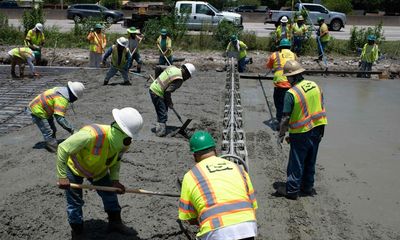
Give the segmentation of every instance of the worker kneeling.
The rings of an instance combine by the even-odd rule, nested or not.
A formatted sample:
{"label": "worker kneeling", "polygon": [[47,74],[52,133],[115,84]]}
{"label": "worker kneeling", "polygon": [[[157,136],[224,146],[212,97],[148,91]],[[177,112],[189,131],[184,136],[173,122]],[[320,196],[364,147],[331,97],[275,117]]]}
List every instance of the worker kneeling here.
{"label": "worker kneeling", "polygon": [[24,76],[24,70],[26,62],[29,66],[31,71],[32,76],[37,76],[39,75],[35,72],[35,68],[33,62],[35,59],[35,53],[30,48],[26,47],[21,47],[23,48],[15,48],[9,51],[8,53],[9,59],[11,63],[11,74],[12,78],[18,78],[18,77],[15,72],[15,68],[17,64],[19,67],[20,74],[19,78],[23,78]]}
{"label": "worker kneeling", "polygon": [[[127,107],[122,109],[114,109],[112,112],[115,122],[110,125],[104,125],[94,124],[86,126],[60,144],[58,149],[57,164],[58,186],[62,189],[66,189],[68,221],[72,229],[72,235],[79,236],[83,231],[83,217],[82,208],[84,204],[82,196],[82,189],[70,189],[70,183],[81,184],[86,177],[93,185],[114,187],[120,189],[119,194],[125,193],[125,187],[119,181],[119,170],[123,153],[129,148],[132,138],[136,137],[143,124],[143,120],[141,115],[136,109]],[[102,198],[104,208],[108,215],[109,222],[108,231],[114,231],[128,235],[133,234],[133,231],[122,223],[121,216],[121,208],[119,204],[116,192],[97,191],[98,195]]]}
{"label": "worker kneeling", "polygon": [[257,227],[255,213],[257,206],[257,202],[255,198],[254,191],[249,175],[241,167],[232,162],[216,156],[215,143],[209,132],[198,131],[193,134],[190,140],[190,148],[195,160],[196,164],[190,171],[186,173],[183,179],[180,199],[179,204],[179,220],[187,220],[191,224],[199,225],[200,230],[196,237],[201,240],[206,239],[210,240],[217,239],[253,239],[257,234]]}
{"label": "worker kneeling", "polygon": [[180,68],[172,65],[166,68],[153,82],[150,87],[149,92],[157,114],[157,122],[155,131],[157,136],[162,137],[166,135],[166,123],[168,119],[168,108],[173,109],[173,104],[171,96],[171,93],[180,88],[184,81],[192,77],[195,70],[194,65],[190,63],[186,63]]}
{"label": "worker kneeling", "polygon": [[57,144],[56,135],[57,129],[54,122],[54,118],[67,131],[72,134],[74,133],[74,127],[66,120],[65,116],[69,103],[73,103],[82,96],[84,88],[83,84],[79,82],[68,82],[67,87],[58,87],[47,90],[33,99],[30,103],[27,112],[31,115],[33,123],[37,125],[43,136],[46,143],[46,148],[51,152],[55,152],[57,149]]}

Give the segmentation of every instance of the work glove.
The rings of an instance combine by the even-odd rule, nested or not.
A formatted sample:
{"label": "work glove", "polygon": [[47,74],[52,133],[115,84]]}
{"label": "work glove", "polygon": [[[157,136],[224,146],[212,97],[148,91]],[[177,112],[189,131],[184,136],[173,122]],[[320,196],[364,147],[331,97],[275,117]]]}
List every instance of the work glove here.
{"label": "work glove", "polygon": [[73,135],[75,130],[74,129],[70,129],[69,133],[72,135]]}
{"label": "work glove", "polygon": [[60,189],[66,189],[70,188],[70,182],[68,178],[59,178],[57,184]]}
{"label": "work glove", "polygon": [[118,188],[121,190],[116,192],[118,193],[116,194],[124,194],[125,192],[125,186],[121,184],[118,180],[113,180],[112,183],[112,187]]}

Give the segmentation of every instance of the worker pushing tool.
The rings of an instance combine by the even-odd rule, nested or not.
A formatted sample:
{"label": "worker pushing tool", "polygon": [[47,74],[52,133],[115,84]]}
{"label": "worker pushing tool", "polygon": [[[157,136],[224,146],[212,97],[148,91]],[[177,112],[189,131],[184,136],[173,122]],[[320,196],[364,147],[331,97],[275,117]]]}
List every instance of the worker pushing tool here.
{"label": "worker pushing tool", "polygon": [[[11,77],[13,78],[24,78],[24,74],[25,64],[28,64],[30,68],[31,74],[34,78],[35,77],[40,75],[35,71],[35,67],[33,63],[35,60],[35,52],[30,49],[31,48],[25,47],[21,47],[23,48],[15,48],[11,50],[7,53],[9,59],[11,63]],[[19,77],[16,75],[15,71],[16,65],[18,65],[20,74]]]}
{"label": "worker pushing tool", "polygon": [[100,68],[100,67],[102,60],[102,55],[104,54],[107,43],[106,35],[102,32],[103,27],[102,24],[98,23],[96,25],[95,23],[94,32],[92,28],[87,37],[87,39],[90,43],[89,52],[89,66],[91,67]]}
{"label": "worker pushing tool", "polygon": [[74,133],[74,127],[67,120],[65,116],[69,103],[72,103],[83,96],[84,85],[80,82],[72,82],[70,81],[66,87],[58,87],[47,90],[36,97],[30,102],[27,112],[31,115],[33,123],[37,125],[43,136],[46,143],[46,148],[51,152],[55,152],[57,149],[57,142],[56,135],[57,129],[54,122],[54,118],[65,130],[72,134]]}
{"label": "worker pushing tool", "polygon": [[285,38],[280,41],[279,47],[279,51],[273,52],[267,61],[266,67],[273,70],[274,75],[273,82],[275,86],[274,89],[273,97],[276,110],[277,129],[279,130],[279,124],[282,118],[282,114],[284,102],[285,93],[291,86],[287,79],[283,73],[283,68],[287,60],[296,60],[296,55],[290,50],[291,44],[289,40]]}
{"label": "worker pushing tool", "polygon": [[325,54],[325,50],[331,38],[330,37],[329,30],[327,25],[324,21],[324,18],[322,17],[318,17],[318,20],[319,28],[317,31],[317,41],[318,55],[318,59],[319,61],[323,59],[323,55]]}
{"label": "worker pushing tool", "polygon": [[106,61],[109,56],[112,55],[111,64],[109,71],[108,71],[104,80],[103,85],[108,85],[110,78],[114,76],[119,70],[124,80],[123,85],[131,85],[128,74],[128,69],[130,68],[130,64],[132,63],[131,59],[131,55],[128,48],[128,41],[125,37],[121,37],[117,39],[117,43],[108,48],[106,52],[103,57],[102,61],[104,66],[106,65]]}
{"label": "worker pushing tool", "polygon": [[[121,158],[123,154],[129,147],[133,138],[137,136],[143,124],[143,120],[141,114],[134,108],[127,107],[122,109],[113,109],[112,114],[115,122],[110,125],[104,125],[94,124],[86,126],[60,144],[58,150],[57,163],[58,187],[65,190],[67,201],[67,209],[68,221],[72,229],[72,233],[73,237],[83,235],[84,225],[82,208],[84,204],[81,188],[70,188],[70,183],[77,184],[81,184],[86,177],[94,186],[105,186],[119,188],[119,194],[125,193],[125,186],[119,182],[119,173],[121,165]],[[108,227],[109,232],[118,232],[122,234],[128,235],[132,234],[132,230],[124,225],[121,218],[121,208],[118,201],[117,192],[97,191],[103,202],[104,209],[108,215],[109,222]]]}
{"label": "worker pushing tool", "polygon": [[238,62],[238,71],[241,73],[245,71],[247,63],[248,64],[252,64],[253,62],[252,58],[247,58],[247,45],[242,41],[240,41],[236,35],[232,35],[226,49],[226,54],[228,54],[228,52],[237,52],[238,58],[237,56]]}
{"label": "worker pushing tool", "polygon": [[296,200],[301,195],[311,196],[315,194],[314,183],[315,167],[319,144],[324,134],[324,128],[327,123],[326,112],[324,107],[322,90],[315,82],[304,79],[301,73],[305,71],[297,61],[289,60],[284,67],[284,74],[288,79],[292,86],[286,93],[282,119],[281,124],[278,141],[282,143],[285,136],[286,131],[289,130],[290,153],[287,170],[287,177],[286,186],[281,186],[277,187],[276,196],[283,196],[289,199]]}
{"label": "worker pushing tool", "polygon": [[159,60],[159,65],[172,65],[173,63],[173,57],[172,52],[173,54],[172,47],[172,41],[170,37],[168,35],[168,31],[164,28],[160,30],[160,35],[157,40],[157,46],[160,53]]}
{"label": "worker pushing tool", "polygon": [[253,188],[252,183],[248,174],[242,167],[230,161],[216,156],[215,141],[209,133],[204,131],[196,131],[190,139],[190,149],[193,154],[196,165],[188,172],[185,175],[182,182],[181,193],[179,204],[179,219],[187,221],[191,224],[199,226],[199,231],[196,238],[202,240],[233,239],[252,240],[257,234],[257,227],[255,211],[258,207]]}
{"label": "worker pushing tool", "polygon": [[140,32],[140,30],[135,28],[136,27],[132,27],[127,29],[128,37],[128,45],[129,51],[131,55],[131,61],[130,65],[132,66],[133,60],[135,60],[137,64],[136,74],[141,72],[142,60],[139,51],[139,46],[144,37]]}
{"label": "worker pushing tool", "polygon": [[43,24],[39,23],[37,23],[33,29],[29,30],[25,38],[25,46],[30,48],[33,51],[35,51],[36,64],[41,66],[41,57],[42,49],[45,43],[44,29]]}
{"label": "worker pushing tool", "polygon": [[[367,72],[371,71],[373,63],[377,61],[379,57],[379,50],[378,45],[374,42],[376,42],[376,37],[373,35],[369,35],[367,39],[368,42],[364,45],[360,58],[361,59],[360,70],[360,71]],[[368,73],[363,73],[356,76],[359,77],[369,78],[372,76]]]}
{"label": "worker pushing tool", "polygon": [[166,123],[168,119],[168,108],[173,109],[173,104],[171,96],[171,93],[180,88],[184,81],[192,77],[195,71],[194,65],[190,63],[184,63],[181,68],[172,65],[166,68],[153,82],[150,86],[149,92],[157,114],[156,135],[163,138],[166,134]]}

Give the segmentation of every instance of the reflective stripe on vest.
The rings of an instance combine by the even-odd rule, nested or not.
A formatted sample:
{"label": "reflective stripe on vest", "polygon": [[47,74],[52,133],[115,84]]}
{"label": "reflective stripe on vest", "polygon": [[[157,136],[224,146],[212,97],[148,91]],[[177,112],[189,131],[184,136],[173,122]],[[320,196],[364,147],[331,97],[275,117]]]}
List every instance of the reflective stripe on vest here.
{"label": "reflective stripe on vest", "polygon": [[70,156],[73,162],[75,167],[84,175],[88,178],[93,178],[93,174],[85,169],[80,165],[78,160],[77,159],[75,155],[72,155]]}
{"label": "reflective stripe on vest", "polygon": [[113,45],[112,48],[112,58],[111,62],[114,67],[120,69],[126,65],[127,61],[126,56],[127,52],[127,48],[124,48],[122,52],[121,61],[119,65],[118,64],[118,49],[116,45]]}
{"label": "reflective stripe on vest", "polygon": [[106,133],[97,125],[93,124],[93,125],[86,126],[92,128],[96,133],[96,139],[94,147],[92,150],[92,154],[95,155],[101,155],[102,147],[103,146],[106,135]]}
{"label": "reflective stripe on vest", "polygon": [[182,199],[180,199],[179,203],[179,207],[181,211],[186,212],[195,212],[195,209],[193,205],[189,202],[187,202]]}
{"label": "reflective stripe on vest", "polygon": [[279,52],[276,52],[276,57],[277,55],[276,59],[277,67],[276,66],[275,71],[282,70],[283,70],[281,63],[281,60]]}
{"label": "reflective stripe on vest", "polygon": [[54,112],[54,110],[51,105],[48,104],[48,101],[52,99],[58,97],[62,97],[57,93],[55,93],[47,95],[44,93],[43,93],[39,95],[39,97],[30,103],[30,108],[32,108],[36,105],[40,103],[42,107],[45,111],[49,118]]}
{"label": "reflective stripe on vest", "polygon": [[237,167],[241,174],[242,178],[243,181],[246,189],[247,194],[249,198],[252,203],[256,201],[256,200],[255,196],[254,191],[250,193],[249,187],[248,185],[246,176],[244,170],[239,166],[237,166]]}
{"label": "reflective stripe on vest", "polygon": [[195,166],[192,170],[193,176],[195,180],[199,183],[200,190],[205,201],[206,205],[206,207],[211,207],[211,206],[216,204],[216,199],[214,195],[210,185],[208,182],[208,180],[202,172],[202,170],[197,166]]}
{"label": "reflective stripe on vest", "polygon": [[[212,217],[216,215],[220,215],[226,213],[236,212],[240,211],[249,210],[253,208],[253,206],[249,201],[241,200],[240,201],[236,201],[215,205],[217,206],[208,209],[204,211],[200,214],[199,219],[200,224]],[[219,218],[213,218],[212,219],[213,224],[215,219],[219,220],[217,219]]]}

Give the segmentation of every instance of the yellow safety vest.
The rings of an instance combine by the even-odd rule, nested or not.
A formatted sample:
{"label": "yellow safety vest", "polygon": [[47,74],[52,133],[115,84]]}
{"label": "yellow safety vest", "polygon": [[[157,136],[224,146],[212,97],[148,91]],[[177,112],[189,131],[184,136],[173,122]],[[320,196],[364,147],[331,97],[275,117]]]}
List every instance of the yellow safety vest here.
{"label": "yellow safety vest", "polygon": [[11,50],[11,54],[12,56],[17,57],[25,61],[27,61],[27,59],[34,56],[33,52],[30,48],[26,47],[22,47],[24,48],[15,48]]}
{"label": "yellow safety vest", "polygon": [[[283,39],[282,36],[282,25],[279,25],[276,30],[277,41],[281,41],[279,40]],[[291,29],[290,25],[286,25],[286,38],[290,40],[291,38]]]}
{"label": "yellow safety vest", "polygon": [[294,96],[294,104],[292,112],[290,117],[289,124],[289,133],[302,133],[307,132],[317,126],[326,125],[327,121],[325,109],[323,105],[322,97],[322,93],[320,89],[316,83],[308,80],[302,80],[287,91]]}
{"label": "yellow safety vest", "polygon": [[90,42],[89,50],[92,52],[100,53],[104,53],[104,50],[106,46],[106,38],[105,34],[99,33],[101,34],[97,34],[96,32],[90,32],[87,38]]}
{"label": "yellow safety vest", "polygon": [[298,23],[295,23],[293,26],[293,32],[294,36],[301,37],[301,36],[305,36],[305,32],[306,33],[308,29],[307,30],[307,25],[303,23],[301,27],[299,27]]}
{"label": "yellow safety vest", "polygon": [[112,58],[111,63],[115,68],[119,69],[123,69],[127,63],[126,55],[127,55],[129,51],[128,48],[124,48],[124,50],[123,50],[120,64],[118,66],[118,50],[116,45],[113,45],[112,48]]}
{"label": "yellow safety vest", "polygon": [[243,42],[238,40],[238,46],[235,46],[231,43],[233,42],[229,42],[227,46],[226,51],[239,51],[239,56],[238,58],[239,60],[247,56],[247,45]]}
{"label": "yellow safety vest", "polygon": [[175,66],[170,66],[168,67],[167,67],[151,85],[150,90],[158,96],[160,97],[164,97],[164,93],[165,91],[172,82],[179,79],[183,79],[182,77],[182,73],[181,69],[180,69]]}
{"label": "yellow safety vest", "polygon": [[168,50],[165,55],[167,57],[173,56],[172,55],[173,52],[171,46],[172,48],[172,42],[171,38],[167,36],[166,39],[166,47],[167,48],[163,49],[161,44],[162,36],[159,36],[157,40],[157,43],[161,48],[164,52],[165,51],[168,49]]}
{"label": "yellow safety vest", "polygon": [[56,91],[59,88],[53,88],[46,91],[36,97],[30,102],[29,107],[32,114],[42,119],[47,119],[56,114],[60,116],[65,116],[66,111],[69,104],[69,102],[66,98]]}
{"label": "yellow safety vest", "polygon": [[368,45],[370,44],[366,43],[363,48],[361,56],[361,60],[364,61],[369,62],[367,63],[372,63],[378,60],[379,56],[378,44]]}
{"label": "yellow safety vest", "polygon": [[272,56],[271,56],[274,60],[273,69],[274,75],[273,82],[276,87],[283,88],[290,88],[291,86],[286,76],[283,75],[283,68],[284,66],[288,60],[296,60],[296,56],[291,50],[287,49],[283,49],[280,51],[274,52]]}
{"label": "yellow safety vest", "polygon": [[228,226],[249,221],[256,221],[255,212],[257,208],[257,202],[254,194],[254,190],[248,174],[240,167],[234,163],[219,157],[214,156],[203,160],[195,165],[189,172],[185,174],[182,184],[182,189],[179,204],[179,219],[184,220],[197,219],[200,225],[200,230],[197,236],[201,236],[211,231]]}
{"label": "yellow safety vest", "polygon": [[109,141],[108,136],[111,130],[111,126],[95,124],[85,126],[79,131],[88,131],[92,136],[90,144],[86,146],[77,153],[69,156],[67,164],[74,174],[82,177],[89,178],[96,180],[100,179],[108,173],[108,169],[117,163],[118,159],[118,152],[113,155],[114,156],[109,156],[110,152],[110,145]]}
{"label": "yellow safety vest", "polygon": [[45,39],[44,34],[40,32],[38,33],[32,29],[30,30],[29,30],[26,36],[25,41],[25,46],[29,46],[28,40],[29,42],[29,39],[32,44],[40,46],[44,41]]}
{"label": "yellow safety vest", "polygon": [[322,42],[326,42],[330,41],[330,36],[329,32],[328,27],[324,22],[320,27],[320,35],[321,37],[322,33],[327,32],[328,32],[328,33],[320,38],[321,43]]}

